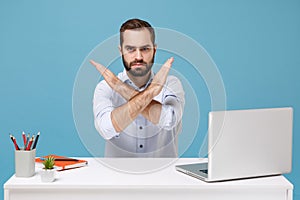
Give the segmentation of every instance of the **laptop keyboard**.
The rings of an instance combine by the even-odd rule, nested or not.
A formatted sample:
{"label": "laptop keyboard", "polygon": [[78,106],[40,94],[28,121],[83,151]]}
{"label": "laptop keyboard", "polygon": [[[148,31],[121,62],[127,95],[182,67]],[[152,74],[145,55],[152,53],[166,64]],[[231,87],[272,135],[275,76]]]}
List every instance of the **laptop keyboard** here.
{"label": "laptop keyboard", "polygon": [[198,170],[203,173],[208,174],[208,170],[206,169],[202,170]]}

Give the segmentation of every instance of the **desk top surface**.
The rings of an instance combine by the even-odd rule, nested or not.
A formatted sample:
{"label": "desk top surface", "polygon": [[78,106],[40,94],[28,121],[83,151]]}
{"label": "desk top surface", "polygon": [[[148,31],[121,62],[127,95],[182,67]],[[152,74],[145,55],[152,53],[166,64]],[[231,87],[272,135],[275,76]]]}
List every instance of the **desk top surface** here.
{"label": "desk top surface", "polygon": [[41,168],[40,166],[36,166],[36,173],[33,177],[27,178],[18,178],[13,175],[4,185],[4,189],[20,189],[53,188],[57,189],[96,188],[164,188],[199,188],[199,186],[204,189],[211,188],[223,188],[223,189],[235,187],[236,188],[247,188],[251,187],[256,188],[269,188],[274,189],[279,188],[288,189],[292,189],[293,185],[283,176],[275,176],[228,181],[208,183],[202,181],[179,172],[175,170],[175,165],[180,164],[184,164],[204,162],[206,159],[192,158],[168,159],[160,158],[119,158],[115,159],[111,158],[80,158],[88,161],[88,165],[84,167],[57,172],[57,176],[55,181],[51,183],[42,183],[40,177],[39,172]]}

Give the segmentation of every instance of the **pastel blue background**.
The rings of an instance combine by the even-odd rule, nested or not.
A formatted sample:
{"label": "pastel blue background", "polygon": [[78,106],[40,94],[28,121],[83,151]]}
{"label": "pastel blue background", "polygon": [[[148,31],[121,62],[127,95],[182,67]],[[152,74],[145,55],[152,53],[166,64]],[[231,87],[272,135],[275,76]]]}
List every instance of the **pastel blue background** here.
{"label": "pastel blue background", "polygon": [[[19,138],[22,131],[34,134],[41,130],[41,139],[38,145],[38,155],[44,155],[50,153],[72,156],[91,156],[79,139],[73,118],[72,109],[72,93],[77,71],[88,54],[96,45],[118,32],[120,24],[129,18],[138,17],[147,20],[154,26],[172,29],[183,33],[192,38],[204,47],[217,65],[222,76],[226,90],[228,109],[237,109],[290,106],[294,107],[293,169],[292,173],[285,175],[294,185],[294,199],[300,199],[299,179],[300,175],[299,162],[299,132],[300,86],[298,78],[300,73],[300,1],[268,0],[245,1],[241,0],[215,1],[201,1],[197,0],[185,2],[167,1],[104,1],[41,1],[37,0],[29,1],[8,1],[0,0],[0,159],[5,163],[0,165],[0,186],[14,173],[14,156],[13,146],[8,136],[12,132]],[[185,152],[184,157],[194,157],[198,156],[199,147],[202,143],[202,137],[196,137],[189,149]],[[206,116],[211,107],[203,107],[201,115]],[[0,192],[0,197],[3,198],[3,188]],[[201,125],[205,126],[205,119]]]}

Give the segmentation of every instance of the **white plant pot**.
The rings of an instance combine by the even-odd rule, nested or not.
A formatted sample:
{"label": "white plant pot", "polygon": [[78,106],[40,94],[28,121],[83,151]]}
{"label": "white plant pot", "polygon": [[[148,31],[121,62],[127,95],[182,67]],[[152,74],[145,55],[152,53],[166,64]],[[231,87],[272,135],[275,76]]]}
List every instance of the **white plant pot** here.
{"label": "white plant pot", "polygon": [[50,169],[45,170],[47,169],[43,169],[40,171],[41,181],[44,182],[52,182],[56,179],[55,178],[56,169],[52,169],[48,170]]}

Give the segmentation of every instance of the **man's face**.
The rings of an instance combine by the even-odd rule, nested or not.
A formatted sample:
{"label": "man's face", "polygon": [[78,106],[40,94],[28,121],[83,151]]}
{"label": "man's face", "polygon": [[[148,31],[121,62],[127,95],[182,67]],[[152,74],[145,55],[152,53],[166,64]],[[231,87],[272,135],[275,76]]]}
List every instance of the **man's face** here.
{"label": "man's face", "polygon": [[141,77],[149,74],[154,61],[155,54],[156,48],[151,40],[150,32],[144,28],[145,29],[130,30],[126,30],[123,34],[123,43],[120,49],[122,55],[122,59],[125,69],[133,76]]}

